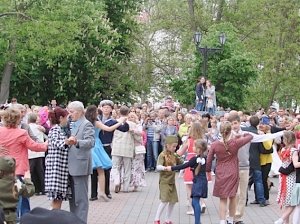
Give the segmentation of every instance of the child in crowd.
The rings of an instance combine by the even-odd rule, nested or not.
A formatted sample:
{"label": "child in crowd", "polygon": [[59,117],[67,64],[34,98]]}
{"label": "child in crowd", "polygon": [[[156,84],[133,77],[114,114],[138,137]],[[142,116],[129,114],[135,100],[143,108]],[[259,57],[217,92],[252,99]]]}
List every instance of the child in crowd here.
{"label": "child in crowd", "polygon": [[34,186],[30,179],[30,173],[29,171],[25,173],[24,179],[16,179],[15,175],[16,161],[12,157],[6,156],[0,156],[0,193],[1,191],[0,198],[0,206],[3,210],[5,215],[5,220],[7,224],[12,224],[16,223],[16,213],[19,194],[25,197],[29,197],[33,195],[35,191],[34,190]]}
{"label": "child in crowd", "polygon": [[207,143],[206,141],[201,139],[197,139],[195,142],[194,147],[194,151],[196,154],[196,156],[192,157],[188,162],[181,165],[173,166],[172,167],[168,166],[166,170],[173,171],[184,169],[190,167],[193,173],[193,182],[191,194],[192,201],[192,205],[194,210],[195,224],[200,224],[200,217],[201,213],[200,198],[207,198],[208,184],[206,174],[206,156],[205,154],[207,150]]}
{"label": "child in crowd", "polygon": [[178,142],[178,137],[173,135],[171,136],[167,136],[165,140],[165,148],[160,154],[157,161],[157,165],[156,170],[161,171],[160,174],[159,180],[160,198],[161,202],[160,202],[155,218],[154,224],[160,224],[160,217],[165,207],[167,206],[167,211],[165,224],[172,224],[172,221],[170,221],[170,217],[172,213],[175,203],[178,202],[178,197],[175,182],[175,172],[167,172],[167,166],[172,166],[184,163],[180,158],[175,152]]}
{"label": "child in crowd", "polygon": [[[274,224],[278,224],[289,223],[289,217],[292,212],[294,208],[292,205],[292,201],[295,199],[292,200],[292,194],[296,180],[296,174],[294,170],[295,169],[291,169],[291,172],[287,173],[282,172],[282,169],[278,171],[281,172],[279,180],[279,188],[278,192],[277,201],[280,205],[280,207],[284,207],[283,212],[281,218],[274,222]],[[282,168],[288,168],[289,168],[292,162],[292,156],[295,151],[298,151],[294,148],[296,140],[294,132],[290,131],[285,131],[283,137],[283,141],[285,145],[281,152]]]}
{"label": "child in crowd", "polygon": [[[186,161],[189,161],[190,159],[195,157],[194,147],[194,143],[196,139],[204,139],[204,134],[203,127],[200,122],[193,122],[189,131],[188,139],[185,142],[182,146],[177,152],[177,153],[180,157],[186,153]],[[188,203],[188,208],[190,208],[190,201],[192,188],[193,182],[193,173],[190,169],[186,169],[184,172],[184,182],[186,186],[187,195]],[[206,208],[205,203],[202,203],[202,213],[204,213]],[[194,211],[188,209],[187,214],[189,215],[193,215]]]}

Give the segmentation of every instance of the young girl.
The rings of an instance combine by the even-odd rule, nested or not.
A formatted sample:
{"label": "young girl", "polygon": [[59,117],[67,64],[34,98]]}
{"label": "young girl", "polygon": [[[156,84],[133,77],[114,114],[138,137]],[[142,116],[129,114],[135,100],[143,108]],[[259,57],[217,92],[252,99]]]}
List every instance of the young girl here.
{"label": "young girl", "polygon": [[207,185],[206,170],[206,158],[205,153],[207,150],[207,143],[206,141],[201,139],[197,139],[195,142],[194,147],[194,151],[196,154],[196,156],[192,157],[188,162],[181,165],[174,166],[170,167],[171,166],[167,167],[167,170],[172,171],[174,171],[184,169],[190,167],[193,173],[193,182],[191,194],[192,202],[192,204],[194,211],[195,220],[195,224],[200,224],[200,215],[201,213],[200,198],[207,198],[208,184]]}
{"label": "young girl", "polygon": [[[181,156],[187,152],[186,161],[189,161],[190,159],[195,157],[194,146],[194,141],[197,139],[202,139],[204,138],[204,134],[203,129],[200,123],[198,122],[194,122],[191,127],[189,131],[189,135],[187,140],[183,146],[177,152],[178,155]],[[186,169],[184,172],[184,182],[186,186],[188,205],[190,208],[190,201],[192,188],[193,182],[193,173],[191,169]],[[188,209],[187,214],[191,216],[194,212],[195,211]],[[204,213],[206,207],[204,202],[203,202],[201,208],[202,206],[202,212]]]}
{"label": "young girl", "polygon": [[167,211],[165,224],[172,224],[172,221],[170,221],[170,217],[172,213],[175,203],[178,202],[178,197],[175,182],[175,172],[167,172],[167,166],[172,166],[184,163],[183,162],[178,155],[174,153],[178,144],[178,140],[177,136],[167,136],[165,140],[165,148],[160,154],[158,158],[156,170],[160,171],[159,185],[160,193],[160,199],[161,201],[158,208],[155,218],[154,224],[160,224],[160,217],[165,207],[167,206]]}
{"label": "young girl", "polygon": [[[284,206],[283,212],[281,218],[274,222],[274,224],[278,224],[289,223],[289,217],[292,212],[294,208],[292,205],[292,191],[293,191],[296,180],[296,175],[295,171],[292,171],[292,172],[286,175],[286,174],[281,173],[279,177],[279,189],[277,198],[277,202],[279,203],[281,207]],[[294,147],[296,141],[295,134],[291,131],[285,131],[283,137],[283,141],[285,145],[281,152],[282,167],[287,169],[292,162],[292,156],[294,151],[298,151]]]}
{"label": "young girl", "polygon": [[98,176],[99,191],[100,191],[99,197],[104,201],[107,202],[110,200],[105,193],[105,175],[104,170],[112,167],[112,163],[111,160],[108,155],[105,151],[103,147],[103,145],[99,137],[99,135],[100,129],[106,131],[110,132],[113,131],[121,125],[127,119],[123,118],[120,118],[118,123],[110,127],[102,123],[101,121],[97,120],[98,113],[97,108],[95,105],[91,105],[86,108],[85,118],[88,120],[94,125],[95,131],[94,138],[95,136],[95,144],[93,148],[92,149],[92,166],[94,170],[97,170]]}
{"label": "young girl", "polygon": [[[242,146],[246,144],[252,140],[253,136],[249,134],[245,134],[239,138],[235,138],[232,133],[231,123],[225,120],[220,127],[220,131],[222,138],[216,141],[211,145],[207,158],[207,171],[209,176],[210,174],[212,165],[212,161],[215,155],[217,160],[215,172],[215,180],[213,192],[213,196],[220,198],[219,211],[220,224],[225,224],[225,223],[233,224],[233,218],[235,214],[236,210],[236,196],[238,188],[239,182],[239,170],[238,151]],[[226,222],[226,213],[229,207],[229,216]]]}

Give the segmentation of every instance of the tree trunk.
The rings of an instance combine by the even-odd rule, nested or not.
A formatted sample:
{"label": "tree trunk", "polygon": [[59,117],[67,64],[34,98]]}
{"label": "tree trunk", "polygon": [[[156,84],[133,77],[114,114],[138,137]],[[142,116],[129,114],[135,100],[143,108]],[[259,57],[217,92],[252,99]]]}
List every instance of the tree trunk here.
{"label": "tree trunk", "polygon": [[186,0],[188,1],[189,11],[190,18],[191,22],[191,28],[193,32],[196,32],[197,30],[195,18],[194,9],[194,0]]}
{"label": "tree trunk", "polygon": [[223,16],[223,12],[225,3],[225,0],[220,0],[219,2],[218,9],[217,13],[216,22],[220,22]]}
{"label": "tree trunk", "polygon": [[14,63],[12,62],[7,62],[4,69],[2,78],[1,82],[0,99],[0,103],[3,104],[8,100],[9,94],[10,82],[14,66]]}

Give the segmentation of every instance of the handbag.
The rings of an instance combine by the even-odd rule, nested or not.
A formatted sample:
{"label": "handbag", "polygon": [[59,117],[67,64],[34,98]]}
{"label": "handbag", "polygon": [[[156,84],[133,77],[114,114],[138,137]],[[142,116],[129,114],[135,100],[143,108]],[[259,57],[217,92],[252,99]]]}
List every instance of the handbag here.
{"label": "handbag", "polygon": [[142,154],[146,153],[146,149],[145,146],[141,145],[137,145],[139,146],[135,146],[135,154]]}
{"label": "handbag", "polygon": [[214,104],[213,106],[213,100],[212,99],[208,99],[207,102],[207,108],[213,108]]}

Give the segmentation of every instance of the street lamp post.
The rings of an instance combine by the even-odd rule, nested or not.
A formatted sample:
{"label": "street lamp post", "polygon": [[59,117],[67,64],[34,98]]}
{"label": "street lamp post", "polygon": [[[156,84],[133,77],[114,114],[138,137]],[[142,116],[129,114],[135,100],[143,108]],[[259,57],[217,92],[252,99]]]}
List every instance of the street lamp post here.
{"label": "street lamp post", "polygon": [[202,35],[200,32],[196,32],[194,35],[194,41],[196,45],[196,49],[202,54],[203,58],[203,63],[202,68],[203,76],[207,77],[207,66],[208,56],[215,53],[221,52],[226,41],[226,37],[224,33],[221,33],[219,37],[220,44],[222,45],[222,48],[208,48],[207,46],[203,47],[200,47],[201,39],[202,39]]}

